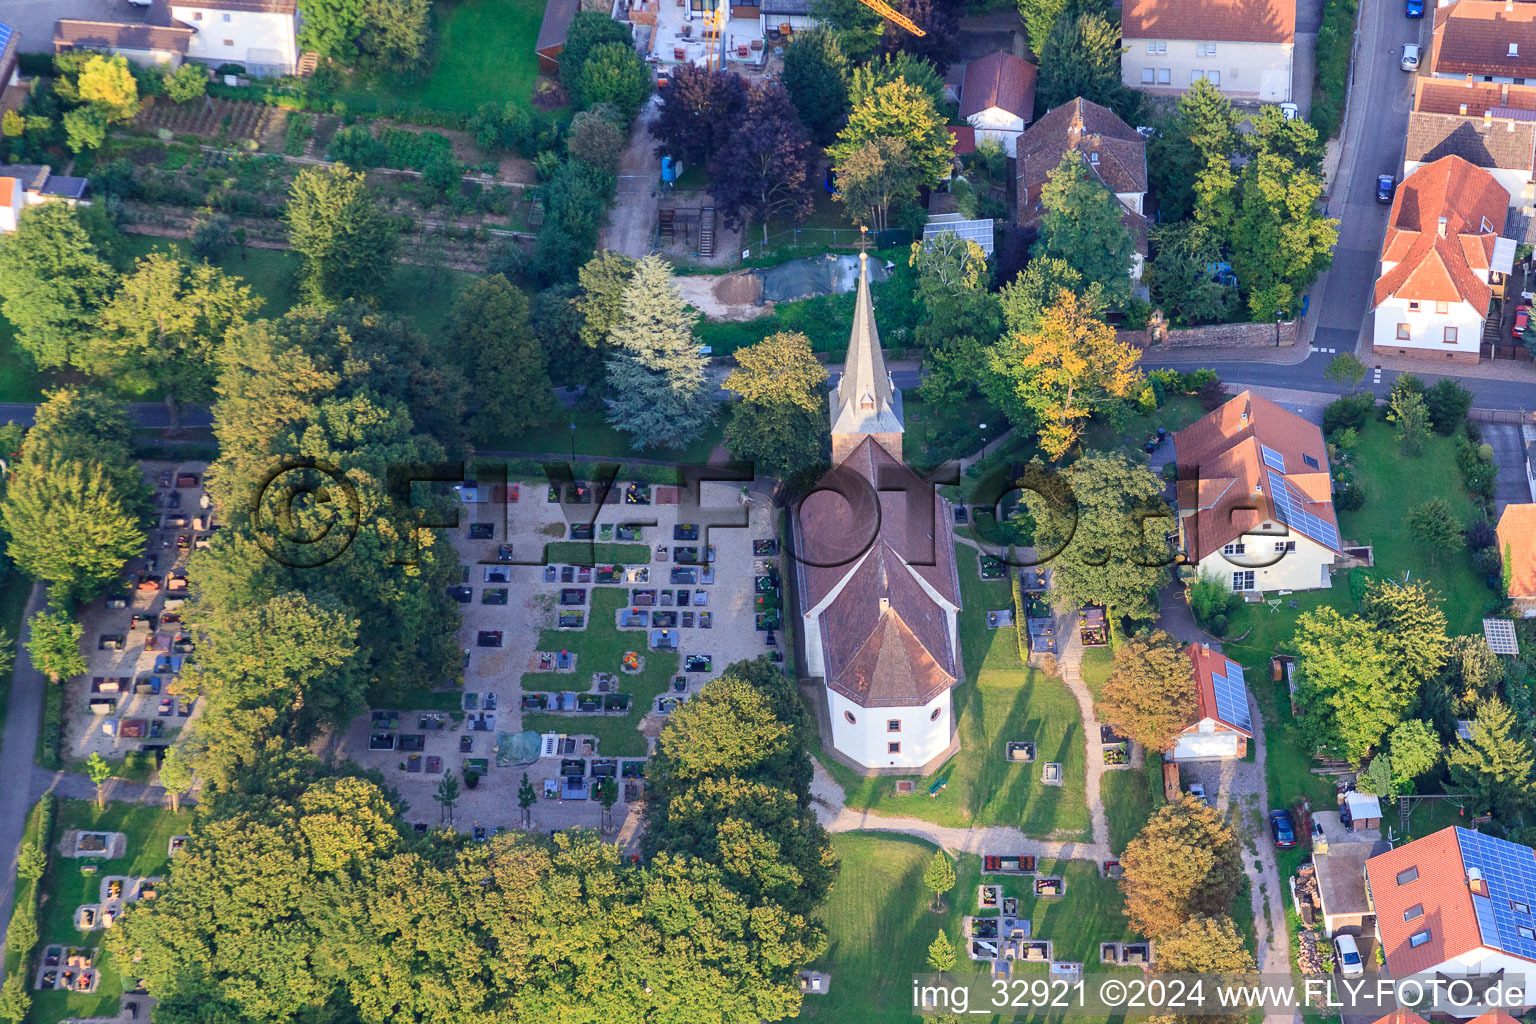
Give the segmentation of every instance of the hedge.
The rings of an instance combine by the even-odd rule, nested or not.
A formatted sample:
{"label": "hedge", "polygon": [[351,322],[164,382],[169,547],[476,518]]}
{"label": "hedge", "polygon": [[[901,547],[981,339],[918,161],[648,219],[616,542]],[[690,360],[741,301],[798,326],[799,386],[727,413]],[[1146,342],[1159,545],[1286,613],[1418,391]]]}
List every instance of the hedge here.
{"label": "hedge", "polygon": [[1310,120],[1321,138],[1328,139],[1338,132],[1342,122],[1347,92],[1357,7],[1356,0],[1324,0],[1324,12],[1316,44],[1316,79]]}

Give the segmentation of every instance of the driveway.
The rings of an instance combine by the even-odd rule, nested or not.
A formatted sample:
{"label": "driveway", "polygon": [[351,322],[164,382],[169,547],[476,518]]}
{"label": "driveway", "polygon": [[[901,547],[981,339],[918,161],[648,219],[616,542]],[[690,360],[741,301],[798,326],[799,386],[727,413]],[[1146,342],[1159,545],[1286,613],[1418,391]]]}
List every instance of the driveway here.
{"label": "driveway", "polygon": [[1525,472],[1525,440],[1520,426],[1515,424],[1481,424],[1484,441],[1493,448],[1495,461],[1498,471],[1495,494],[1495,515],[1500,515],[1509,503],[1529,503],[1532,499]]}

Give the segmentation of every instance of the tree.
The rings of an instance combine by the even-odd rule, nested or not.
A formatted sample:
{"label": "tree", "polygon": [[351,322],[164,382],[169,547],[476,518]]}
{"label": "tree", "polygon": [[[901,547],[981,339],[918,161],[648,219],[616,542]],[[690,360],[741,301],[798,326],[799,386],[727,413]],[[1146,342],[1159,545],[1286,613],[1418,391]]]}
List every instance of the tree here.
{"label": "tree", "polygon": [[1491,812],[1506,820],[1518,820],[1521,811],[1530,805],[1536,785],[1532,775],[1536,751],[1518,726],[1508,705],[1494,697],[1480,704],[1468,737],[1448,750],[1446,756],[1453,782],[1458,789],[1471,793],[1478,813]]}
{"label": "tree", "polygon": [[29,637],[25,646],[34,667],[55,683],[85,673],[87,663],[79,648],[84,628],[61,607],[53,611],[38,611],[30,621]]}
{"label": "tree", "polygon": [[165,77],[166,97],[176,104],[184,103],[205,96],[208,80],[208,73],[205,66],[197,62],[188,62]]}
{"label": "tree", "polygon": [[1440,740],[1430,723],[1419,719],[1408,719],[1398,724],[1390,735],[1389,746],[1394,782],[1400,790],[1408,788],[1414,780],[1432,770],[1439,762],[1442,751]]}
{"label": "tree", "polygon": [[704,374],[706,362],[692,333],[693,317],[670,279],[670,267],[657,256],[649,256],[637,265],[633,281],[625,292],[623,317],[614,325],[609,338],[616,350],[607,361],[608,380],[612,396],[606,400],[610,423],[630,436],[636,447],[681,447],[699,435],[715,414]]}
{"label": "tree", "polygon": [[1219,248],[1206,230],[1192,222],[1186,221],[1167,225],[1154,229],[1156,253],[1145,276],[1153,303],[1177,325],[1196,325],[1215,322],[1227,322],[1234,318],[1237,292],[1216,279],[1211,270],[1211,265],[1220,262]]}
{"label": "tree", "polygon": [[844,203],[855,220],[878,231],[885,230],[889,222],[889,212],[892,207],[904,208],[917,202],[922,179],[907,143],[900,139],[878,137],[867,141],[854,148],[841,151],[834,168],[838,190],[835,197]]}
{"label": "tree", "polygon": [[1140,107],[1140,94],[1122,84],[1120,28],[1098,10],[1060,19],[1049,32],[1040,55],[1040,72],[1036,97],[1037,110],[1049,110],[1080,97],[1110,109],[1123,119],[1134,124]]}
{"label": "tree", "polygon": [[662,102],[650,124],[650,132],[657,141],[656,156],[671,156],[687,165],[703,165],[728,148],[728,141],[748,106],[748,89],[745,80],[732,71],[708,69],[686,62],[675,70],[662,94]]}
{"label": "tree", "polygon": [[1336,383],[1346,386],[1351,394],[1355,393],[1367,372],[1367,366],[1356,356],[1348,351],[1334,357],[1329,363],[1324,372],[1325,378]]}
{"label": "tree", "polygon": [[[1257,963],[1229,916],[1200,916],[1187,920],[1172,933],[1158,940],[1155,971],[1162,974],[1192,974],[1224,976],[1225,980],[1238,982],[1237,976],[1251,976],[1258,970]],[[1229,1024],[1240,1019],[1241,1015],[1216,1015],[1202,1014],[1198,1016],[1170,1015],[1153,1018],[1158,1024]]]}
{"label": "tree", "polygon": [[159,389],[169,410],[172,429],[179,425],[179,400],[211,398],[217,351],[229,330],[246,322],[260,308],[261,300],[239,281],[204,263],[192,264],[173,255],[155,253],[139,260],[110,304],[101,313],[101,333],[87,354],[98,376],[113,378],[137,390]]}
{"label": "tree", "polygon": [[29,574],[52,585],[54,599],[59,602],[83,601],[99,595],[119,580],[123,566],[142,551],[146,538],[142,478],[136,495],[125,487],[120,476],[98,462],[59,458],[42,458],[26,450],[0,504],[0,519],[9,535],[8,555]]}
{"label": "tree", "polygon": [[824,146],[831,143],[845,122],[849,106],[848,98],[849,62],[833,32],[824,27],[794,33],[784,49],[783,81],[802,121],[818,144]]}
{"label": "tree", "polygon": [[652,83],[649,70],[641,60],[632,43],[607,43],[594,48],[574,76],[567,80],[574,102],[584,109],[599,104],[611,104],[627,124],[633,120],[651,93]]}
{"label": "tree", "polygon": [[450,769],[440,782],[434,794],[433,799],[440,804],[441,812],[440,820],[446,819],[449,824],[453,824],[454,812],[460,793],[458,776]]}
{"label": "tree", "polygon": [[808,337],[797,332],[780,332],[735,353],[738,368],[729,373],[721,386],[740,397],[733,406],[724,436],[733,458],[752,462],[759,474],[785,479],[823,463],[827,456],[826,369],[814,357]]}
{"label": "tree", "polygon": [[569,85],[579,77],[585,64],[596,50],[604,45],[621,44],[634,49],[634,38],[630,24],[613,19],[607,11],[578,10],[572,20],[560,56],[560,70],[562,79]]}
{"label": "tree", "polygon": [[728,136],[726,145],[712,154],[709,166],[716,203],[723,209],[728,225],[745,227],[749,219],[761,222],[763,240],[767,241],[769,221],[778,217],[798,223],[811,214],[815,200],[810,176],[813,148],[783,86],[772,83],[753,86],[748,92],[746,105]]}
{"label": "tree", "polygon": [[1158,809],[1120,857],[1124,873],[1121,884],[1125,899],[1125,913],[1134,931],[1161,940],[1198,915],[1215,916],[1225,911],[1242,875],[1241,857],[1236,835],[1229,823],[1197,797],[1187,796]]}
{"label": "tree", "polygon": [[26,981],[18,971],[7,975],[0,989],[0,1017],[21,1024],[25,1019],[31,1008],[31,998],[27,991]]}
{"label": "tree", "polygon": [[950,169],[953,156],[953,140],[944,126],[944,118],[926,92],[900,77],[878,87],[852,108],[847,125],[838,133],[838,141],[827,150],[835,166],[840,168],[849,155],[873,139],[879,138],[900,140],[905,143],[911,165],[920,185],[930,185],[942,179]]}
{"label": "tree", "polygon": [[1130,296],[1130,271],[1136,244],[1122,221],[1124,209],[1107,187],[1094,175],[1080,153],[1072,149],[1048,177],[1040,195],[1044,212],[1034,254],[1063,260],[1079,272],[1087,284],[1099,284],[1112,305]]}
{"label": "tree", "polygon": [[937,973],[947,973],[953,970],[957,961],[955,950],[946,933],[941,929],[937,933],[935,938],[929,947],[927,957],[928,965]]}
{"label": "tree", "polygon": [[989,353],[989,371],[998,378],[989,391],[1005,399],[1004,411],[1026,409],[1041,426],[1040,447],[1056,462],[1076,445],[1083,422],[1104,402],[1131,394],[1143,379],[1136,366],[1140,351],[1116,339],[1114,330],[1096,318],[1091,307],[1076,296],[1063,290],[1045,312],[1038,334],[1005,336]]}
{"label": "tree", "polygon": [[91,55],[81,66],[74,85],[79,100],[104,114],[109,122],[115,123],[130,120],[137,114],[139,106],[138,88],[126,57]]}
{"label": "tree", "polygon": [[579,112],[573,117],[566,138],[567,151],[570,156],[612,173],[618,172],[620,159],[627,143],[627,138],[616,108],[601,104],[588,110]]}
{"label": "tree", "polygon": [[1416,392],[1404,389],[1396,391],[1391,397],[1387,415],[1388,421],[1397,425],[1397,437],[1402,445],[1403,454],[1416,457],[1422,456],[1429,433],[1428,414],[1424,399]]}
{"label": "tree", "polygon": [[1456,517],[1446,499],[1436,497],[1412,508],[1407,513],[1406,523],[1409,533],[1430,556],[1430,563],[1433,567],[1440,553],[1450,554],[1464,549],[1463,525]]}
{"label": "tree", "polygon": [[943,909],[943,896],[952,889],[956,883],[956,876],[953,864],[941,848],[935,852],[923,874],[923,883],[933,894],[932,910],[938,911]]}
{"label": "tree", "polygon": [[159,783],[166,791],[171,801],[173,815],[178,813],[181,795],[191,788],[194,778],[192,766],[180,747],[174,745],[167,748],[162,758],[158,773]]}
{"label": "tree", "polygon": [[1465,420],[1474,397],[1471,391],[1462,386],[1455,378],[1443,377],[1426,391],[1424,397],[1430,422],[1435,432],[1443,436],[1451,436]]}
{"label": "tree", "polygon": [[518,788],[517,796],[518,804],[522,813],[522,823],[524,828],[531,828],[531,808],[537,801],[537,796],[526,772],[524,772]]}
{"label": "tree", "polygon": [[74,207],[64,203],[46,203],[22,210],[15,234],[0,240],[0,311],[15,329],[17,344],[43,369],[74,366],[94,333],[98,314],[116,284],[116,275]]}
{"label": "tree", "polygon": [[605,248],[581,267],[578,277],[581,293],[572,300],[572,304],[581,317],[580,338],[590,348],[604,350],[608,347],[610,331],[623,315],[625,294],[634,279],[636,260]]}
{"label": "tree", "polygon": [[303,169],[294,178],[284,216],[290,231],[290,245],[302,258],[301,280],[306,294],[314,303],[331,304],[348,298],[377,296],[392,276],[396,237],[395,225],[371,199],[364,176],[339,165],[323,169]]}
{"label": "tree", "polygon": [[1151,750],[1166,751],[1195,717],[1196,705],[1192,663],[1183,646],[1167,633],[1155,631],[1147,635],[1139,634],[1123,640],[1115,653],[1115,669],[1105,684],[1103,699],[1099,701],[1099,718],[1117,727],[1117,731]]}
{"label": "tree", "polygon": [[489,444],[519,436],[553,416],[554,404],[545,351],[529,327],[529,305],[526,296],[498,273],[478,280],[458,295],[447,322],[446,339],[466,379],[474,382],[483,399],[471,419],[471,431],[476,439]]}
{"label": "tree", "polygon": [[104,786],[111,776],[111,768],[98,752],[92,752],[86,763],[87,774],[95,789],[96,806],[99,810],[104,807],[105,794]]}
{"label": "tree", "polygon": [[1037,461],[1029,466],[1021,483],[1025,510],[1034,522],[1035,547],[1053,569],[1052,598],[1058,609],[1077,608],[1091,604],[1105,606],[1109,613],[1145,620],[1155,616],[1154,593],[1169,580],[1169,557],[1164,536],[1172,527],[1172,518],[1161,498],[1162,482],[1143,465],[1134,463],[1121,454],[1092,454],[1078,460],[1062,474],[1049,471]]}

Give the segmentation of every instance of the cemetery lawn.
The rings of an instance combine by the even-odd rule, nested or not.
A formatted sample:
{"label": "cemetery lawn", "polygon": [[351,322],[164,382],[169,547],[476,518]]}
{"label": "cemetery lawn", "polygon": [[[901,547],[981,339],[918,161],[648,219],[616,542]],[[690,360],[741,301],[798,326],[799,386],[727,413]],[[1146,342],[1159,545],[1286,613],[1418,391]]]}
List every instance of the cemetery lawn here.
{"label": "cemetery lawn", "polygon": [[[1016,628],[987,629],[986,611],[1013,607],[1008,582],[979,580],[977,550],[961,544],[956,549],[963,605],[958,624],[967,679],[953,694],[961,751],[933,775],[918,782],[913,796],[896,796],[894,777],[863,778],[818,751],[819,759],[845,791],[846,806],[887,814],[913,816],[945,826],[1007,825],[1017,827],[1032,837],[1064,839],[1087,838],[1090,823],[1085,798],[1086,748],[1078,706],[1063,681],[1022,663]],[[1034,740],[1037,758],[1031,765],[1005,761],[1005,745],[1008,740]],[[1040,782],[1041,765],[1047,761],[1063,764],[1064,786],[1047,786]],[[949,784],[935,797],[927,797],[928,787],[941,778]]]}
{"label": "cemetery lawn", "polygon": [[[648,650],[648,630],[618,630],[617,611],[627,605],[628,587],[592,587],[586,630],[541,630],[538,651],[570,651],[578,655],[574,673],[524,673],[520,684],[523,691],[590,690],[592,673],[603,671],[619,675],[619,690],[633,696],[627,715],[534,713],[523,715],[523,729],[543,733],[551,732],[599,737],[598,757],[646,756],[647,742],[637,729],[640,721],[680,668],[677,652]],[[621,672],[622,655],[633,649],[644,658],[642,671],[632,676]]]}
{"label": "cemetery lawn", "polygon": [[[961,935],[964,916],[977,914],[978,884],[1001,884],[1005,896],[1019,897],[1019,916],[1031,919],[1034,936],[1051,941],[1054,959],[1081,961],[1089,971],[1112,970],[1098,965],[1098,943],[1134,939],[1126,927],[1118,883],[1100,877],[1094,865],[1080,862],[1042,862],[1040,875],[1059,875],[1067,881],[1063,898],[1035,899],[1031,877],[980,876],[980,857],[966,854],[955,859],[957,885],[945,897],[945,911],[936,914],[929,911],[931,895],[920,880],[935,847],[911,837],[849,833],[831,837],[842,868],[820,916],[828,932],[828,951],[812,966],[832,975],[827,996],[806,996],[799,1018],[853,1024],[911,1020],[911,977],[928,971],[927,948],[941,928],[958,950],[957,973],[981,970],[981,964],[966,957]],[[1045,974],[1045,964],[1020,964],[1016,975]],[[967,1019],[993,1020],[977,1013]]]}
{"label": "cemetery lawn", "polygon": [[[148,876],[169,874],[169,838],[189,830],[193,819],[190,809],[174,816],[167,807],[110,802],[99,811],[93,801],[60,800],[54,826],[54,841],[43,883],[43,898],[39,913],[39,951],[50,943],[99,947],[105,931],[80,932],[74,928],[74,911],[82,904],[99,902],[101,880],[110,875]],[[30,989],[34,1002],[28,1021],[51,1022],[65,1018],[116,1017],[125,977],[99,953],[96,963],[103,969],[96,993],[81,994]],[[95,875],[80,874],[81,859],[62,857],[57,851],[59,839],[70,829],[120,831],[127,835],[127,857],[99,862],[101,866]]]}

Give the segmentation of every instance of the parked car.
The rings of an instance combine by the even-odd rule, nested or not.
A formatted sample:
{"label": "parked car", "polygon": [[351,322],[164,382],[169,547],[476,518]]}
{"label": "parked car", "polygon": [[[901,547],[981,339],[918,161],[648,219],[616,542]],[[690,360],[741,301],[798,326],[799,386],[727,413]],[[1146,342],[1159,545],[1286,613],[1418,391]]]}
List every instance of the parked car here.
{"label": "parked car", "polygon": [[1346,934],[1340,934],[1334,940],[1334,945],[1336,956],[1336,968],[1339,974],[1346,976],[1355,976],[1364,974],[1364,965],[1356,942],[1353,936]]}
{"label": "parked car", "polygon": [[1529,323],[1530,315],[1530,306],[1521,303],[1515,310],[1511,331],[1512,337],[1517,341],[1522,339]]}
{"label": "parked car", "polygon": [[1424,5],[1423,0],[1405,0],[1405,13],[1408,18],[1420,19],[1424,17]]}
{"label": "parked car", "polygon": [[1276,847],[1283,849],[1295,848],[1296,844],[1296,834],[1290,813],[1285,810],[1275,810],[1270,813],[1269,819],[1272,836]]}
{"label": "parked car", "polygon": [[1376,199],[1377,203],[1390,204],[1393,200],[1396,183],[1393,174],[1382,174],[1377,177]]}
{"label": "parked car", "polygon": [[1401,70],[1408,72],[1413,72],[1418,70],[1420,63],[1420,45],[1413,43],[1408,43],[1403,46],[1400,62]]}

